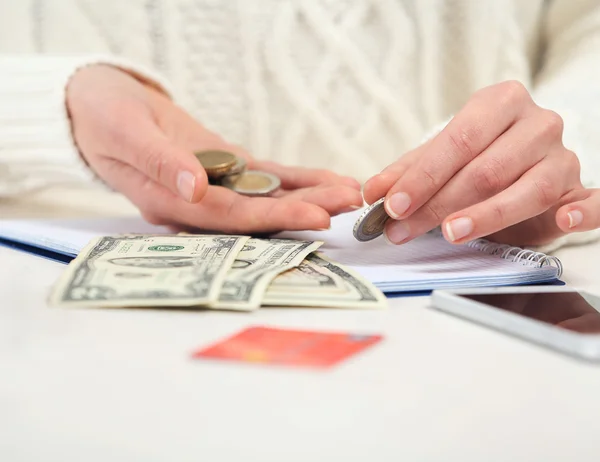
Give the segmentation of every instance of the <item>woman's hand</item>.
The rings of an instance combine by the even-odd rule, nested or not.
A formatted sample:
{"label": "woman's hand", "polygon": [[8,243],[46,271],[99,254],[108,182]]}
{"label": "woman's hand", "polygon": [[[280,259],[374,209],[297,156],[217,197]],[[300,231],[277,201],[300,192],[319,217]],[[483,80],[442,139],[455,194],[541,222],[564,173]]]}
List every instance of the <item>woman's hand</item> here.
{"label": "woman's hand", "polygon": [[[152,223],[185,228],[199,228],[235,233],[250,233],[300,229],[323,229],[329,227],[331,215],[357,208],[362,205],[360,186],[354,179],[339,176],[329,171],[283,166],[274,163],[254,161],[242,148],[230,144],[201,125],[158,90],[123,71],[109,66],[96,65],[79,70],[72,79],[67,89],[67,103],[72,122],[75,141],[89,165],[112,188],[122,193],[138,207],[146,220]],[[207,176],[192,152],[208,149],[217,149],[229,151],[246,158],[249,168],[272,172],[281,178],[282,188],[274,198],[252,198],[240,195],[222,187],[208,185]]]}
{"label": "woman's hand", "polygon": [[388,240],[396,244],[404,243],[440,225],[447,240],[458,243],[485,236],[504,243],[519,245],[540,245],[548,243],[564,233],[594,229],[600,225],[600,190],[584,189],[580,181],[580,165],[576,155],[564,147],[562,140],[563,122],[559,115],[536,105],[522,84],[515,82],[506,82],[479,90],[439,135],[402,158],[368,181],[364,189],[365,200],[371,203],[385,196],[385,208],[393,219],[388,222],[385,232]]}

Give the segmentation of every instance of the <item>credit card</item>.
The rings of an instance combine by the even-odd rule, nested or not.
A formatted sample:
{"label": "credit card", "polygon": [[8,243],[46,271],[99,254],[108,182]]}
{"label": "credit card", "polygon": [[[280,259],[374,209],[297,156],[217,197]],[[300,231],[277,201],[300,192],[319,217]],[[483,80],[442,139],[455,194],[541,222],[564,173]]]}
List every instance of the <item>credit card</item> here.
{"label": "credit card", "polygon": [[193,353],[194,358],[203,359],[228,360],[249,363],[316,368],[328,368],[368,348],[382,340],[382,336],[369,334],[296,330],[257,326],[248,328],[234,335],[208,347],[199,350]]}

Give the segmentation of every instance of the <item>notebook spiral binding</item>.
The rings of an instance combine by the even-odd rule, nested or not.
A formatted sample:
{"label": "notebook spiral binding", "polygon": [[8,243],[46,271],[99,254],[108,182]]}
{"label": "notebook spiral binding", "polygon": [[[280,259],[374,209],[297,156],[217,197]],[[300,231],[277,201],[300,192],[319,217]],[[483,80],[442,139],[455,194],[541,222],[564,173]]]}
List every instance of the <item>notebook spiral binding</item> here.
{"label": "notebook spiral binding", "polygon": [[527,265],[540,267],[545,266],[555,266],[557,269],[559,279],[563,272],[563,266],[561,261],[556,257],[539,252],[505,244],[500,244],[494,243],[482,238],[479,238],[464,244],[470,247],[492,255],[497,255],[502,258]]}
{"label": "notebook spiral binding", "polygon": [[[563,272],[563,265],[559,258],[539,252],[505,244],[501,244],[495,243],[483,238],[479,238],[464,244],[479,251],[493,255],[497,255],[508,260],[521,263],[525,265],[538,267],[547,266],[553,266],[557,268],[557,277],[560,278]],[[439,226],[428,232],[434,235],[444,236]]]}

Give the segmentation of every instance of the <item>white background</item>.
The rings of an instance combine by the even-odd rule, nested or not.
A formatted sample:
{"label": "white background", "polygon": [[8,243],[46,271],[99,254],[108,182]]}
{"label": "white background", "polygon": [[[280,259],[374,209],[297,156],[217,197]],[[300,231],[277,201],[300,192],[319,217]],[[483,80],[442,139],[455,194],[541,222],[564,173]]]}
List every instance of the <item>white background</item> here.
{"label": "white background", "polygon": [[[310,309],[262,309],[254,314],[186,311],[66,309],[48,307],[45,300],[63,265],[0,247],[0,461],[374,461],[599,461],[600,457],[600,365],[585,363],[430,309],[427,297],[393,299],[388,310],[375,312]],[[384,334],[385,341],[327,372],[191,360],[191,352],[251,325],[263,325]],[[67,197],[68,208],[50,206],[57,198],[44,194],[34,205],[0,204],[0,217],[115,213],[114,202],[90,193]],[[600,244],[558,251],[566,269],[564,280],[600,294]]]}

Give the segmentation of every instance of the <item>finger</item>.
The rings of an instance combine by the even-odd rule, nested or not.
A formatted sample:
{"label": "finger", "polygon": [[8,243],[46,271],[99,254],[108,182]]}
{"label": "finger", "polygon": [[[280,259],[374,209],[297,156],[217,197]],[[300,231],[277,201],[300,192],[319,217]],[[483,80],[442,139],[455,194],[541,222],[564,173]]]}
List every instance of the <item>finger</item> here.
{"label": "finger", "polygon": [[556,213],[556,223],[563,232],[567,233],[587,231],[600,228],[600,189],[590,189],[584,190],[586,197],[584,199],[570,203],[558,209]]}
{"label": "finger", "polygon": [[188,203],[161,185],[152,181],[148,177],[126,164],[110,159],[106,159],[99,166],[99,173],[110,179],[110,185],[124,194],[139,208],[145,219],[151,223],[166,225],[178,225],[182,227],[245,234],[250,233],[273,232],[284,230],[313,230],[328,229],[330,225],[330,216],[327,211],[317,205],[292,199],[260,198],[250,198],[221,187],[209,187],[202,201],[197,204]]}
{"label": "finger", "polygon": [[[485,200],[504,190],[515,182],[544,158],[550,150],[551,136],[547,136],[552,130],[535,118],[530,118],[519,121],[497,139],[480,155],[462,169],[437,193],[425,204],[398,225],[389,224],[389,240],[394,243],[401,238],[416,237],[438,226],[450,214]],[[563,159],[556,159],[562,166]],[[410,236],[405,235],[410,228]]]}
{"label": "finger", "polygon": [[443,222],[442,229],[447,240],[451,242],[460,243],[473,239],[491,234],[518,223],[541,214],[557,203],[561,197],[569,193],[567,186],[570,182],[568,170],[572,167],[564,161],[563,165],[545,160],[521,177],[518,181],[505,190],[487,200],[450,215]]}
{"label": "finger", "polygon": [[527,317],[553,324],[558,324],[563,321],[588,314],[593,313],[600,317],[600,313],[595,310],[581,295],[569,293],[555,293],[550,292],[536,294],[530,297],[525,307],[521,313]]}
{"label": "finger", "polygon": [[380,173],[374,176],[367,181],[363,188],[364,199],[368,204],[372,204],[386,195],[390,189],[427,148],[431,140],[417,148],[408,152],[402,156],[399,160],[389,165]]}
{"label": "finger", "polygon": [[203,197],[207,189],[208,183],[206,173],[191,151],[180,147],[172,142],[150,118],[142,117],[132,118],[131,124],[123,134],[119,144],[121,153],[112,153],[119,156],[114,158],[123,160],[150,179],[166,188],[188,202],[197,202]]}
{"label": "finger", "polygon": [[298,200],[282,198],[258,198],[243,196],[225,188],[211,186],[200,204],[189,204],[182,202],[175,207],[169,209],[169,201],[155,203],[162,210],[167,210],[166,216],[174,222],[180,222],[190,226],[202,229],[209,229],[232,233],[253,233],[274,232],[284,230],[328,229],[330,225],[330,216],[327,211],[316,205]]}
{"label": "finger", "polygon": [[[541,112],[540,117],[527,118],[518,121],[498,138],[482,153],[468,164],[451,179],[444,189],[444,194],[453,197],[457,200],[464,199],[473,203],[479,202],[492,196],[507,188],[552,152],[557,153],[555,159],[564,152],[552,147],[555,137],[562,132],[562,122],[550,115]],[[471,204],[456,204],[461,208]],[[564,156],[569,155],[565,152]]]}
{"label": "finger", "polygon": [[324,184],[337,185],[343,185],[354,189],[360,192],[361,184],[355,179],[350,177],[338,175],[336,173],[323,169],[312,169],[301,167],[291,167],[268,161],[255,161],[251,164],[253,169],[263,170],[278,176],[282,183],[282,188],[289,190],[312,187]]}
{"label": "finger", "polygon": [[386,210],[393,219],[404,219],[428,201],[460,170],[481,153],[520,118],[529,114],[528,107],[535,107],[531,98],[523,85],[511,81],[486,88],[476,93],[464,107],[431,143],[426,152],[411,167],[387,193],[385,202]]}
{"label": "finger", "polygon": [[600,313],[596,312],[594,313],[590,313],[574,318],[563,321],[558,323],[557,325],[565,329],[582,333],[596,333],[596,334],[600,332]]}
{"label": "finger", "polygon": [[335,215],[360,208],[363,204],[363,200],[360,191],[350,187],[341,185],[323,185],[316,187],[299,189],[292,191],[282,191],[274,196],[291,200],[298,200],[317,205],[325,210],[331,215]]}
{"label": "finger", "polygon": [[385,171],[370,178],[365,184],[363,188],[363,192],[364,200],[369,204],[373,203],[385,196],[392,186],[397,182],[400,177],[406,170],[409,166],[402,165],[403,169],[399,169],[394,171]]}

